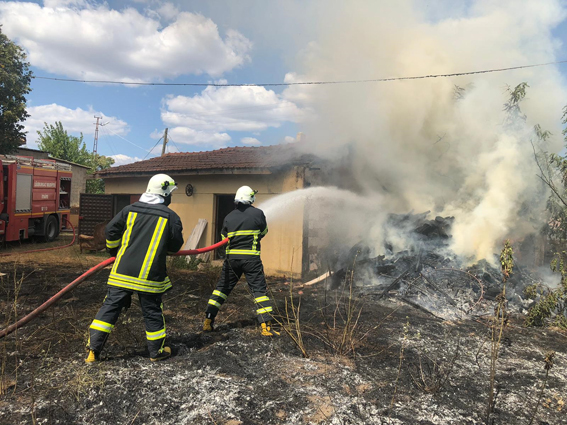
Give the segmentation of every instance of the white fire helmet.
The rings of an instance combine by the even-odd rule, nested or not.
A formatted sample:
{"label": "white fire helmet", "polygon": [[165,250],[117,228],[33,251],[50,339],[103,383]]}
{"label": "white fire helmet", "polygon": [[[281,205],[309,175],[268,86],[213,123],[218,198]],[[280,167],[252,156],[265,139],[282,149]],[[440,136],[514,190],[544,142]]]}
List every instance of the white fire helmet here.
{"label": "white fire helmet", "polygon": [[236,203],[251,204],[255,201],[255,194],[258,192],[248,187],[250,186],[243,186],[238,189],[236,193],[234,202]]}
{"label": "white fire helmet", "polygon": [[147,188],[146,193],[157,194],[166,197],[170,195],[177,187],[175,181],[169,176],[165,174],[156,174],[149,180]]}

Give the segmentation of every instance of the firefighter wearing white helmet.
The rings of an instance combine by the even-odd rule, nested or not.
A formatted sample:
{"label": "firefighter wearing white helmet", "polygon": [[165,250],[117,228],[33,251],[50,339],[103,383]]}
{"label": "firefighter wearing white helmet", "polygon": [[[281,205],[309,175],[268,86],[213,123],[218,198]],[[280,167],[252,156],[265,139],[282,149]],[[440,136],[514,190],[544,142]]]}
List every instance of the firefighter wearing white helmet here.
{"label": "firefighter wearing white helmet", "polygon": [[103,304],[90,326],[89,335],[87,363],[97,362],[107,338],[113,329],[123,307],[127,309],[130,305],[132,294],[137,292],[145,322],[147,342],[151,361],[163,360],[171,355],[171,349],[165,345],[166,332],[162,301],[162,294],[173,286],[166,271],[166,256],[168,252],[177,252],[183,244],[182,224],[178,215],[168,207],[171,200],[171,192],[178,187],[172,178],[164,174],[157,174],[150,179],[145,193],[140,197],[140,201],[126,207],[112,219],[106,227],[106,244],[108,252],[116,258],[108,280],[108,292]]}
{"label": "firefighter wearing white helmet", "polygon": [[235,209],[226,216],[221,233],[223,239],[229,239],[226,249],[226,256],[219,281],[209,300],[203,327],[204,332],[213,331],[215,317],[242,275],[243,273],[253,294],[256,307],[257,319],[261,326],[261,334],[265,336],[272,336],[279,333],[272,329],[271,319],[272,305],[271,301],[267,294],[267,289],[263,266],[260,256],[261,250],[261,240],[268,232],[267,222],[264,213],[259,209],[252,206],[255,200],[256,191],[247,186],[242,186],[237,190],[234,201],[236,205]]}
{"label": "firefighter wearing white helmet", "polygon": [[248,186],[241,186],[237,191],[235,197],[235,204],[239,203],[252,205],[251,204],[255,202],[255,194],[258,192],[253,190]]}
{"label": "firefighter wearing white helmet", "polygon": [[[177,185],[171,177],[165,174],[156,174],[149,180],[146,192],[142,197],[140,201],[145,202],[154,203],[165,203],[166,206],[170,204],[171,200],[171,193],[177,189]],[[163,202],[157,197],[158,196],[163,198]]]}

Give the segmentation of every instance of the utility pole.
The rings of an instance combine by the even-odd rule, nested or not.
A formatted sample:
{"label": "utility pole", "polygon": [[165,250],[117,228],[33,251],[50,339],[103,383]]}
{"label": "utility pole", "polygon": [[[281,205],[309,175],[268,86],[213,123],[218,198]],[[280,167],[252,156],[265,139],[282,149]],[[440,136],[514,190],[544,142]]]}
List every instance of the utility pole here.
{"label": "utility pole", "polygon": [[99,121],[103,118],[101,117],[94,116],[95,119],[96,117],[96,121],[95,126],[96,124],[95,130],[94,141],[93,150],[93,154],[97,154],[98,142],[98,133]]}
{"label": "utility pole", "polygon": [[161,156],[163,156],[165,153],[165,151],[168,139],[167,138],[168,132],[168,128],[166,128],[164,134],[164,139],[163,143]]}

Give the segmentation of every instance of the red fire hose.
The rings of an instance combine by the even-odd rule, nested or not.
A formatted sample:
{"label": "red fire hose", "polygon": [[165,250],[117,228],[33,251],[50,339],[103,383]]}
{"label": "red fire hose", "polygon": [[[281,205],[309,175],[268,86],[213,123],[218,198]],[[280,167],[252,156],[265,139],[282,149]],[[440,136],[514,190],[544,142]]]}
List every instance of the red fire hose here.
{"label": "red fire hose", "polygon": [[[11,333],[18,328],[23,326],[59,300],[62,296],[73,289],[81,283],[88,277],[100,270],[111,264],[115,261],[115,257],[111,257],[88,270],[57,293],[40,306],[13,324],[9,326],[0,332],[0,339]],[[197,255],[198,254],[214,250],[224,245],[228,242],[228,238],[222,241],[207,247],[197,249],[180,251],[174,254],[168,254],[175,256]]]}
{"label": "red fire hose", "polygon": [[0,257],[8,256],[12,255],[21,254],[26,254],[38,252],[48,251],[60,249],[68,247],[73,245],[75,241],[76,237],[76,234],[75,229],[71,222],[64,217],[63,218],[70,226],[73,232],[73,237],[72,241],[68,244],[60,246],[48,248],[19,252],[14,252],[4,253],[0,254]]}

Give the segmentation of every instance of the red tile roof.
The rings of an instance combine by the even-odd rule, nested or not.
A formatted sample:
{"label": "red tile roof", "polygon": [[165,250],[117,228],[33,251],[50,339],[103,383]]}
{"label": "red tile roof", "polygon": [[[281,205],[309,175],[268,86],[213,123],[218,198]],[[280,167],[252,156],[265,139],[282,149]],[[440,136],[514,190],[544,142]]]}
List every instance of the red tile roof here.
{"label": "red tile roof", "polygon": [[300,154],[292,144],[255,147],[232,147],[210,151],[195,152],[170,153],[163,156],[103,170],[97,173],[97,177],[105,178],[120,177],[135,174],[154,174],[158,172],[200,172],[243,169],[271,169],[284,166],[306,164],[310,162],[313,158],[309,155]]}

